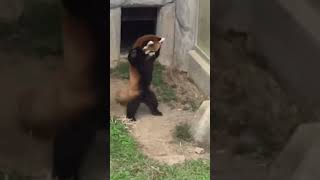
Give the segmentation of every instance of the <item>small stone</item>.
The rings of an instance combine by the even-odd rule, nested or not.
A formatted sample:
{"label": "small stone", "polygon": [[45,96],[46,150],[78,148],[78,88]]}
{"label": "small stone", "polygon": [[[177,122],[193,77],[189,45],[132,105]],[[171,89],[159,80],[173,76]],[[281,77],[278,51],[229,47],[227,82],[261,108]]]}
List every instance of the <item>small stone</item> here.
{"label": "small stone", "polygon": [[197,154],[201,154],[204,153],[204,149],[199,147],[197,147],[196,146],[195,151]]}

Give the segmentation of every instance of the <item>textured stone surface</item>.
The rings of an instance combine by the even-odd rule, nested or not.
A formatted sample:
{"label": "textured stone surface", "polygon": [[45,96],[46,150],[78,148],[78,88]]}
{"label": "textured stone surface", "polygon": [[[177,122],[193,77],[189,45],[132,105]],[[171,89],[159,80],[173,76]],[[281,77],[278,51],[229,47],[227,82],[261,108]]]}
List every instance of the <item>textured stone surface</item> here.
{"label": "textured stone surface", "polygon": [[[318,137],[320,137],[320,123],[310,123],[312,124],[307,124],[299,126],[298,128],[291,138],[289,142],[272,165],[270,169],[270,173],[269,180],[275,180],[292,179],[292,175],[295,174],[296,180],[302,180],[298,178],[304,173],[308,171],[308,166],[316,164],[310,158],[310,154],[314,153],[313,148],[319,149],[315,146],[313,144],[318,141]],[[319,167],[319,162],[318,160],[316,166]],[[320,179],[320,177],[317,178]],[[304,180],[308,179],[303,179]]]}
{"label": "textured stone surface", "polygon": [[320,141],[315,141],[310,148],[306,153],[304,159],[296,170],[292,178],[292,180],[319,180],[320,178],[319,163],[320,165],[320,158],[319,154],[320,150]]}
{"label": "textured stone surface", "polygon": [[173,61],[174,45],[174,38],[175,10],[175,3],[171,3],[166,5],[161,8],[158,15],[157,25],[157,29],[156,31],[159,36],[167,38],[163,45],[161,49],[161,52],[159,58],[158,58],[160,63],[164,65],[171,65],[172,61]]}
{"label": "textured stone surface", "polygon": [[[259,54],[264,57],[266,63],[271,65],[270,67],[285,84],[294,96],[296,100],[300,101],[311,111],[320,111],[317,107],[320,107],[320,83],[318,83],[320,74],[319,68],[320,64],[319,58],[320,56],[320,25],[317,20],[320,19],[320,7],[313,6],[310,1],[296,1],[292,5],[292,2],[282,0],[280,1],[261,1],[261,3],[254,1],[254,24],[252,24],[256,47]],[[267,24],[263,23],[265,22],[270,22]],[[307,58],[307,64],[305,61]]]}
{"label": "textured stone surface", "polygon": [[175,0],[111,0],[110,3],[110,8],[114,8],[122,6],[124,7],[129,6],[161,6],[165,5],[165,4],[173,2]]}
{"label": "textured stone surface", "polygon": [[204,101],[198,110],[194,117],[193,122],[191,129],[192,134],[195,141],[205,146],[206,147],[210,147],[210,101]]}
{"label": "textured stone surface", "polygon": [[178,69],[184,71],[188,71],[188,52],[194,48],[196,34],[197,12],[197,1],[193,0],[121,0],[115,1],[115,0],[110,2],[111,10],[110,14],[111,18],[110,22],[111,28],[110,32],[111,54],[111,61],[110,66],[113,67],[116,65],[116,61],[120,58],[120,53],[121,11],[121,7],[150,6],[161,6],[158,17],[156,34],[166,37],[166,41],[163,46],[159,60],[162,65],[173,65]]}
{"label": "textured stone surface", "polygon": [[23,1],[21,0],[1,0],[0,3],[0,21],[5,22],[11,22],[16,20],[22,15],[23,11]]}
{"label": "textured stone surface", "polygon": [[194,46],[195,42],[196,32],[197,5],[197,1],[193,0],[176,0],[176,11],[175,34],[175,46],[174,53],[175,65],[178,69],[183,71],[187,71],[188,67],[188,62],[186,61],[188,53]]}
{"label": "textured stone surface", "polygon": [[119,7],[125,2],[127,1],[125,0],[110,0],[110,8],[115,8]]}
{"label": "textured stone surface", "polygon": [[195,50],[190,50],[186,59],[186,63],[187,61],[189,66],[188,69],[188,73],[192,80],[194,81],[197,86],[205,95],[210,96],[210,64],[206,61],[204,57],[203,57]]}
{"label": "textured stone surface", "polygon": [[121,40],[120,42],[121,30],[121,8],[110,9],[110,68],[112,68],[116,66],[117,62],[120,58],[120,46]]}

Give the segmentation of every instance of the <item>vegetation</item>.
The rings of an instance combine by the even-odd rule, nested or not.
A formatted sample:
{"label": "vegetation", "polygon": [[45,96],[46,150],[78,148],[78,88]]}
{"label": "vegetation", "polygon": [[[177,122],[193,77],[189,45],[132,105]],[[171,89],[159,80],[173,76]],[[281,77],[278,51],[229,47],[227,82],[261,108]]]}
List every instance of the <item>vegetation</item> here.
{"label": "vegetation", "polygon": [[185,142],[190,142],[192,140],[192,136],[190,132],[190,125],[186,123],[181,124],[177,125],[175,129],[175,133],[174,133],[176,138],[178,138],[180,140],[187,141]]}
{"label": "vegetation", "polygon": [[147,158],[139,151],[138,146],[134,139],[129,134],[125,126],[121,122],[114,118],[111,118],[110,127],[111,125],[111,139],[110,143],[111,151],[110,155],[111,175],[111,180],[120,180],[124,179],[139,180],[206,180],[210,179],[209,160],[202,160],[188,161],[182,164],[170,166],[156,162]]}
{"label": "vegetation", "polygon": [[[161,102],[165,102],[165,103],[176,100],[176,95],[174,89],[172,88],[166,83],[164,78],[165,68],[164,66],[157,62],[156,61],[154,69],[153,76],[152,84],[155,86],[160,103]],[[129,79],[129,63],[125,62],[122,62],[115,68],[111,70],[111,75],[122,79]]]}

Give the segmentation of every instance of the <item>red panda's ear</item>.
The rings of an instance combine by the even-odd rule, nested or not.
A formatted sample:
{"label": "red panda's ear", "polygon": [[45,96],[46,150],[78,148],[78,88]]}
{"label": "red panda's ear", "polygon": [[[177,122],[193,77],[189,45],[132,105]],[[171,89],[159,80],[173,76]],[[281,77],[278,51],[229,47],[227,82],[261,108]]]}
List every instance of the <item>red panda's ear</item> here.
{"label": "red panda's ear", "polygon": [[162,37],[159,42],[161,45],[165,40],[165,38]]}

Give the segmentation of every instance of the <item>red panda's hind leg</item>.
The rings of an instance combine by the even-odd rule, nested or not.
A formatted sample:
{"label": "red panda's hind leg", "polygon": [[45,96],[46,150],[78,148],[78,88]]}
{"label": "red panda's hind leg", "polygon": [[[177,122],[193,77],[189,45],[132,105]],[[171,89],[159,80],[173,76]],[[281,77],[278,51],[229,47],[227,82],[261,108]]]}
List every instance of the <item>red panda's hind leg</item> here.
{"label": "red panda's hind leg", "polygon": [[137,97],[135,98],[129,102],[128,101],[127,108],[127,118],[131,119],[132,121],[136,121],[135,115],[138,109],[141,102],[141,98],[139,97]]}
{"label": "red panda's hind leg", "polygon": [[149,90],[144,93],[146,93],[143,99],[143,102],[147,105],[150,110],[152,115],[158,116],[162,116],[162,112],[159,111],[158,106],[158,101],[154,92],[150,90]]}

